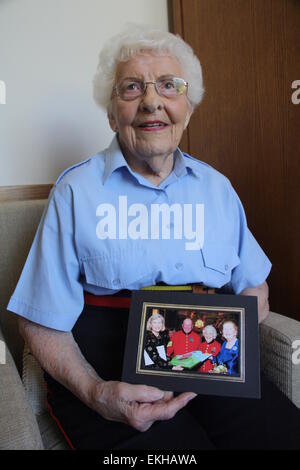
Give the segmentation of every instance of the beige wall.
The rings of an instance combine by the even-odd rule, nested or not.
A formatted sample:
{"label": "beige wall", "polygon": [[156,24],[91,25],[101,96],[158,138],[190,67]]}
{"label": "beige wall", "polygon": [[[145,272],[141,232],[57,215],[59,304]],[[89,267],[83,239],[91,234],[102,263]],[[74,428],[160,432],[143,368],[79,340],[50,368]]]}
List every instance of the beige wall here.
{"label": "beige wall", "polygon": [[53,182],[64,168],[84,159],[102,149],[110,142],[112,135],[108,125],[105,113],[99,109],[93,101],[91,82],[96,68],[99,51],[104,41],[120,30],[125,23],[129,21],[148,24],[168,30],[167,0],[0,0],[0,80],[6,84],[6,104],[0,103],[0,186],[11,185],[48,183]]}

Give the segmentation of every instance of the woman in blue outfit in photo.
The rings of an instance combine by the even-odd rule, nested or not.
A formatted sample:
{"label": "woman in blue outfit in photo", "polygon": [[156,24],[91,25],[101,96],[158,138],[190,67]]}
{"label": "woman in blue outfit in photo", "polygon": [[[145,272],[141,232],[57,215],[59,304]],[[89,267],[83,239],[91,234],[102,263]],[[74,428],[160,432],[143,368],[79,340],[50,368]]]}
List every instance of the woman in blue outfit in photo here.
{"label": "woman in blue outfit in photo", "polygon": [[[226,367],[226,373],[224,368],[223,372],[224,372],[229,375],[239,375],[239,341],[237,337],[238,335],[238,327],[232,320],[224,322],[222,330],[223,336],[225,338],[225,342],[222,345],[220,352],[216,358],[218,369],[222,365]],[[219,370],[215,368],[215,373]],[[219,372],[223,371],[220,368]]]}

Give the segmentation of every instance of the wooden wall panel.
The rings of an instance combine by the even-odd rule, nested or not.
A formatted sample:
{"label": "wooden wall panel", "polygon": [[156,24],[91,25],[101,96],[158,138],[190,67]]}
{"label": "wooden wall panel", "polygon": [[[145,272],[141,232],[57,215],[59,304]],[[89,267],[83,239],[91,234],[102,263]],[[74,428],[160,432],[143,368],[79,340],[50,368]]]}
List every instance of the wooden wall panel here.
{"label": "wooden wall panel", "polygon": [[186,41],[193,47],[202,64],[206,94],[202,103],[195,113],[189,126],[187,139],[188,149],[192,155],[210,164],[229,177],[244,204],[250,228],[273,263],[273,269],[268,280],[270,287],[270,301],[272,309],[300,320],[300,305],[298,294],[300,287],[300,246],[299,242],[300,224],[300,106],[292,103],[292,82],[300,78],[300,2],[295,0],[176,0],[168,2],[173,22],[173,32],[181,33]]}
{"label": "wooden wall panel", "polygon": [[0,187],[0,203],[3,202],[12,201],[42,199],[47,199],[53,185],[49,184],[43,184],[39,185],[30,185],[8,186],[4,186]]}

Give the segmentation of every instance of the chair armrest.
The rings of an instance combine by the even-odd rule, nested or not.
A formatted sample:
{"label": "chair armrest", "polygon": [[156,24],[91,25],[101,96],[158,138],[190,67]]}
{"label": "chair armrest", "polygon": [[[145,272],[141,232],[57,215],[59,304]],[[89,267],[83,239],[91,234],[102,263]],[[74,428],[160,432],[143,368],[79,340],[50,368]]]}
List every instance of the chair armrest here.
{"label": "chair armrest", "polygon": [[[25,391],[16,367],[9,350],[6,346],[5,355],[5,363],[0,365],[0,450],[40,450],[44,449],[36,419],[26,397]],[[0,340],[4,341],[1,329],[0,331]]]}
{"label": "chair armrest", "polygon": [[295,360],[293,362],[293,353],[295,353],[295,341],[300,340],[300,322],[282,315],[272,312],[267,317],[260,325],[261,368],[265,374],[293,403],[300,408],[300,364],[297,364]]}

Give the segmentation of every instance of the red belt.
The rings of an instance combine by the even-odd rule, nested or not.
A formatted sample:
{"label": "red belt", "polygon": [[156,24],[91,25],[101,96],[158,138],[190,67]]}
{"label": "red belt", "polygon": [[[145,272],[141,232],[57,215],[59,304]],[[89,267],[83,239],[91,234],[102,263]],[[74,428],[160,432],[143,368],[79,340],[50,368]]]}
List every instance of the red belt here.
{"label": "red belt", "polygon": [[131,298],[129,297],[114,296],[108,295],[102,296],[98,296],[84,292],[84,301],[86,305],[95,306],[107,307],[114,308],[124,308],[128,309],[130,308]]}
{"label": "red belt", "polygon": [[[111,295],[99,296],[84,292],[84,300],[86,305],[95,306],[107,307],[114,308],[123,308],[130,309],[131,300],[130,296],[126,296],[118,295]],[[209,288],[202,285],[195,284],[191,286],[164,286],[161,290],[186,290],[190,291],[194,293],[205,294],[215,294],[215,288]],[[156,287],[152,286],[145,289],[155,290],[158,288]]]}

